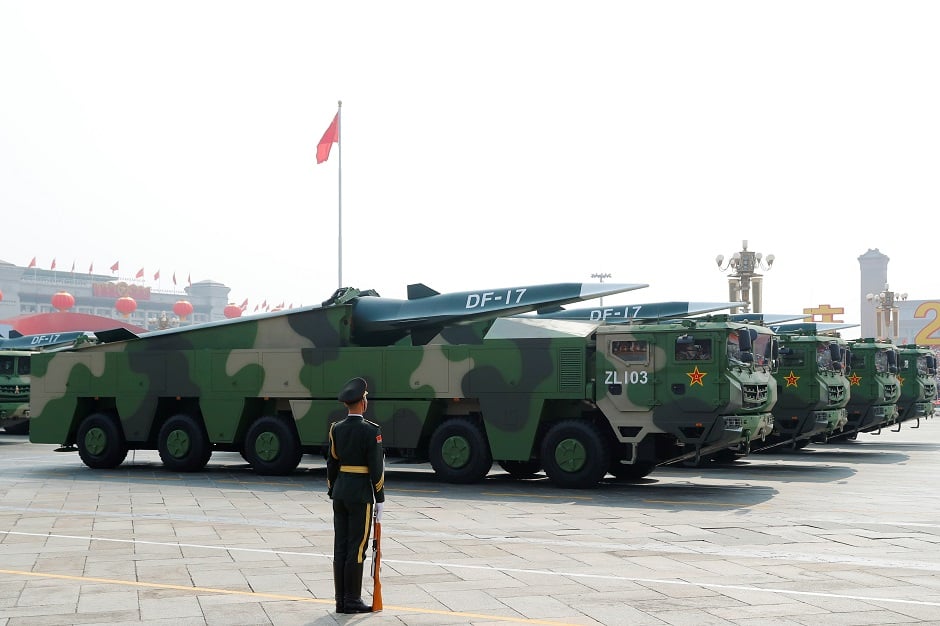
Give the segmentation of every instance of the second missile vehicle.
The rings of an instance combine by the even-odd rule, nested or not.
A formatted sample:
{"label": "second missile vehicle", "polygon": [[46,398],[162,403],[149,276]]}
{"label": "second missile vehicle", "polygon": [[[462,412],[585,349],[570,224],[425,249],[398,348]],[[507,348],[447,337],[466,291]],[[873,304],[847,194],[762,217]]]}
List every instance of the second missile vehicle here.
{"label": "second missile vehicle", "polygon": [[769,368],[761,356],[772,335],[769,330],[721,320],[676,322],[629,327],[604,323],[516,317],[522,313],[622,292],[643,285],[561,284],[442,294],[421,285],[410,286],[408,301],[384,299],[374,292],[342,288],[321,305],[129,336],[104,337],[99,343],[33,356],[31,442],[61,444],[63,450],[75,450],[89,468],[112,468],[121,464],[131,449],[157,450],[165,467],[173,471],[200,471],[216,451],[239,451],[256,473],[282,475],[295,471],[304,454],[324,456],[330,424],[346,415],[335,396],[348,379],[359,375],[368,381],[371,402],[366,417],[380,424],[387,456],[428,462],[442,480],[465,484],[481,480],[497,465],[516,478],[542,471],[559,487],[594,487],[606,474],[633,479],[672,459],[696,457],[770,432],[775,389]]}

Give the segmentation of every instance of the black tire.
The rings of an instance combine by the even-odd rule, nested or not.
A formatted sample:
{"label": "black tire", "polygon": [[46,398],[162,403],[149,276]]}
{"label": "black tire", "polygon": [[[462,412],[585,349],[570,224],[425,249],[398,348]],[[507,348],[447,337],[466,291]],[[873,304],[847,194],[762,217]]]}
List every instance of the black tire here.
{"label": "black tire", "polygon": [[626,464],[614,462],[608,472],[618,479],[625,481],[632,481],[639,480],[647,476],[656,468],[656,464],[652,462],[639,462],[632,464]]}
{"label": "black tire", "polygon": [[204,469],[212,454],[212,448],[203,424],[194,418],[186,414],[178,414],[169,418],[160,429],[158,436],[158,448],[160,457],[166,469],[179,472],[195,472]]}
{"label": "black tire", "polygon": [[454,418],[446,421],[434,431],[429,444],[429,460],[436,474],[444,481],[457,484],[470,484],[480,482],[489,472],[493,465],[493,461],[487,438],[480,427],[466,419]]}
{"label": "black tire", "polygon": [[256,473],[263,475],[288,475],[296,469],[302,457],[302,449],[297,435],[293,427],[286,420],[271,416],[264,416],[253,422],[246,435],[243,457],[249,462]]}
{"label": "black tire", "polygon": [[512,477],[518,479],[534,478],[542,469],[541,460],[529,460],[527,461],[499,461],[498,465]]}
{"label": "black tire", "polygon": [[558,423],[551,427],[543,440],[541,450],[541,459],[546,472],[553,483],[560,487],[581,489],[596,487],[611,466],[611,453],[607,439],[596,425],[587,421],[567,420]]}
{"label": "black tire", "polygon": [[13,425],[9,425],[4,427],[5,432],[12,435],[29,435],[29,420],[24,421]]}
{"label": "black tire", "polygon": [[121,428],[116,417],[102,413],[95,413],[85,418],[80,424],[77,431],[76,442],[79,452],[79,456],[86,466],[95,469],[112,469],[120,465],[126,458],[128,451],[128,447]]}

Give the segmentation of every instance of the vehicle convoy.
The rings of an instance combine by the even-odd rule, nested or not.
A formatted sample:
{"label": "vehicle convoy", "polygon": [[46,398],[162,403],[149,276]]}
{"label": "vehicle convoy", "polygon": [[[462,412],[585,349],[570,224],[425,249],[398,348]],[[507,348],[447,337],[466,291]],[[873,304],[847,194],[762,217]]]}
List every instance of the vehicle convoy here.
{"label": "vehicle convoy", "polygon": [[889,342],[873,338],[861,338],[848,341],[848,348],[850,353],[848,379],[850,383],[850,398],[846,406],[848,421],[836,439],[856,439],[858,432],[872,432],[895,423],[898,416],[898,401],[900,397],[900,382],[897,376],[898,353],[896,347]]}
{"label": "vehicle convoy", "polygon": [[839,337],[837,330],[858,325],[802,322],[771,325],[771,329],[779,336],[779,345],[777,375],[777,401],[772,410],[774,417],[774,432],[759,449],[767,449],[783,446],[802,449],[812,440],[823,441],[842,430],[848,420],[846,407],[850,399],[849,381],[846,375],[847,341]]}
{"label": "vehicle convoy", "polygon": [[918,428],[921,417],[931,417],[934,412],[934,401],[938,398],[937,385],[937,362],[936,355],[929,347],[913,344],[898,345],[899,356],[898,377],[900,384],[900,395],[898,401],[898,429],[902,422],[914,419]]}
{"label": "vehicle convoy", "polygon": [[346,415],[335,395],[350,377],[367,379],[372,400],[366,417],[380,424],[387,456],[429,462],[441,479],[459,484],[482,480],[496,463],[514,477],[529,476],[541,469],[560,487],[594,487],[608,472],[621,477],[641,477],[666,460],[700,455],[770,431],[775,388],[768,366],[755,362],[754,348],[772,340],[770,330],[723,321],[681,321],[628,327],[606,323],[513,317],[521,313],[620,292],[646,285],[560,284],[441,295],[422,285],[409,285],[407,301],[382,298],[373,291],[340,289],[322,305],[141,334],[108,337],[97,344],[33,356],[31,442],[63,444],[92,468],[116,468],[132,449],[157,449],[167,470],[200,471],[215,450],[239,451],[257,473],[281,475],[294,471],[304,454],[325,454],[330,424]]}

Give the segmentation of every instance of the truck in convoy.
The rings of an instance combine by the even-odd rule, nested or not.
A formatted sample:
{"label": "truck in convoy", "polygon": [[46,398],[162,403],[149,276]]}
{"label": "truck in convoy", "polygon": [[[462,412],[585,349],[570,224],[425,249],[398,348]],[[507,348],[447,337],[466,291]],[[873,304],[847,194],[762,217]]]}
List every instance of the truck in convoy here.
{"label": "truck in convoy", "polygon": [[888,341],[874,338],[861,338],[848,341],[850,396],[846,407],[848,420],[840,434],[833,439],[856,439],[859,432],[873,432],[895,423],[898,416],[898,401],[900,397],[900,382],[897,376],[898,370],[898,354],[897,347]]}
{"label": "truck in convoy", "polygon": [[777,401],[772,410],[774,417],[774,431],[761,448],[766,449],[785,446],[795,449],[804,447],[812,441],[824,441],[841,431],[848,421],[847,406],[850,396],[850,383],[846,375],[848,351],[847,342],[838,335],[839,330],[858,325],[808,322],[770,325],[779,338],[777,378]]}
{"label": "truck in convoy", "polygon": [[428,462],[442,480],[457,483],[477,483],[497,465],[513,476],[529,476],[543,469],[553,484],[569,488],[594,487],[607,473],[632,479],[649,473],[655,466],[680,457],[691,458],[770,433],[776,389],[768,366],[753,356],[773,339],[770,330],[726,321],[682,321],[628,327],[600,322],[523,318],[517,314],[621,292],[646,285],[558,284],[440,295],[421,284],[408,286],[408,300],[390,300],[370,291],[342,288],[321,305],[134,335],[128,331],[71,349],[33,356],[31,441],[77,451],[86,466],[111,469],[121,464],[131,449],[157,450],[166,470],[187,472],[203,470],[214,451],[239,451],[257,473],[283,476],[296,470],[304,454],[325,455],[330,424],[346,415],[335,396],[349,377],[360,376],[368,381],[371,402],[366,417],[380,424],[387,456]]}
{"label": "truck in convoy", "polygon": [[898,345],[899,356],[898,375],[900,386],[900,395],[898,401],[898,429],[903,421],[916,420],[916,427],[920,426],[920,418],[931,417],[934,413],[934,401],[938,398],[937,385],[937,359],[933,350],[926,346],[912,344]]}
{"label": "truck in convoy", "polygon": [[91,334],[83,331],[71,331],[24,335],[14,330],[5,338],[0,338],[0,425],[10,434],[24,435],[29,433],[31,370],[31,356],[40,350],[70,345],[75,346],[91,339]]}
{"label": "truck in convoy", "polygon": [[30,358],[31,352],[24,350],[0,349],[0,424],[9,434],[27,434],[29,427],[30,408],[29,404],[30,384]]}

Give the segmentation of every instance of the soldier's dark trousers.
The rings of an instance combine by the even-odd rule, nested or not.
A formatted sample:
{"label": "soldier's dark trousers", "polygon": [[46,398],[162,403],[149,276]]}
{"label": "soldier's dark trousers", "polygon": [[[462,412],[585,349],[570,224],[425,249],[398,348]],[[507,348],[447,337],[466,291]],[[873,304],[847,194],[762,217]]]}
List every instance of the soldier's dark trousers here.
{"label": "soldier's dark trousers", "polygon": [[346,613],[362,613],[371,611],[371,606],[364,604],[361,597],[363,565],[371,531],[371,519],[372,503],[350,502],[334,498],[333,502],[334,518],[334,578],[337,612]]}

